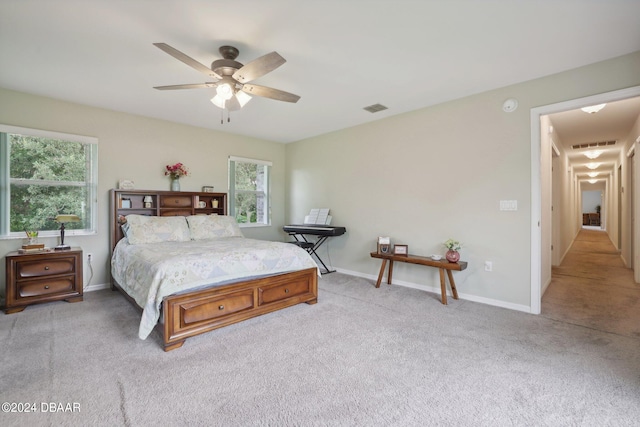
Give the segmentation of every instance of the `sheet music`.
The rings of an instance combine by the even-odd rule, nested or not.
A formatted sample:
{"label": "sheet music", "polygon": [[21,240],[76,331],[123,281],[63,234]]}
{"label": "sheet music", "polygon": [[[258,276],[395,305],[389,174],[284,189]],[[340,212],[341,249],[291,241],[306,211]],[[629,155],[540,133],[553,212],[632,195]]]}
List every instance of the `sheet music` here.
{"label": "sheet music", "polygon": [[329,214],[330,208],[315,208],[310,211],[309,215],[305,216],[304,220],[304,224],[322,224],[326,225],[330,224],[331,220],[331,216]]}

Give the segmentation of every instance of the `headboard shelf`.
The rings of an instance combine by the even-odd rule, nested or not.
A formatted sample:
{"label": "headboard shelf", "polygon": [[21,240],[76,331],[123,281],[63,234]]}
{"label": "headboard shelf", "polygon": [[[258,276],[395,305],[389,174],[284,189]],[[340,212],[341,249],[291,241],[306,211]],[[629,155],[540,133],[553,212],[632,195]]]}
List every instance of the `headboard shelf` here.
{"label": "headboard shelf", "polygon": [[113,249],[118,241],[124,237],[118,219],[119,217],[134,214],[153,216],[185,216],[202,214],[206,215],[211,214],[227,215],[227,193],[200,192],[143,190],[132,190],[110,189],[110,225],[111,229],[110,238],[111,249]]}

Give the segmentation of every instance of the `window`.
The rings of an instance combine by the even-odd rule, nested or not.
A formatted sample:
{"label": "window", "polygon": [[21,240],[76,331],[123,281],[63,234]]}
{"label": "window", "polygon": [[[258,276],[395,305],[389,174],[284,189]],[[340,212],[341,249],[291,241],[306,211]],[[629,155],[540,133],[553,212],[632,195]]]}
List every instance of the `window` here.
{"label": "window", "polygon": [[66,235],[91,234],[95,232],[97,201],[96,193],[97,181],[97,142],[95,138],[0,125],[0,238],[25,237],[25,230],[39,231],[39,236],[54,236],[59,234],[60,225],[53,220],[57,214],[74,214],[80,216],[81,222],[65,224]]}
{"label": "window", "polygon": [[272,162],[230,156],[229,161],[229,215],[233,215],[241,226],[258,225],[270,225],[271,221],[270,190],[270,173]]}

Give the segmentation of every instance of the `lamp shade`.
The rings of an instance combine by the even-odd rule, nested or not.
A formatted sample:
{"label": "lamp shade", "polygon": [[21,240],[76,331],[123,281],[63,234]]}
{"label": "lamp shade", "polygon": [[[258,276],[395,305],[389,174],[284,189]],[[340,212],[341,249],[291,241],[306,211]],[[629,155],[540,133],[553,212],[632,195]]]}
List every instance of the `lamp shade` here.
{"label": "lamp shade", "polygon": [[65,227],[65,223],[74,222],[80,222],[81,220],[77,215],[69,214],[59,214],[53,219],[57,222],[61,224],[60,231],[60,244],[53,249],[58,250],[69,250],[71,246],[64,244]]}
{"label": "lamp shade", "polygon": [[80,222],[81,220],[77,215],[69,214],[60,214],[56,216],[54,220],[59,223]]}

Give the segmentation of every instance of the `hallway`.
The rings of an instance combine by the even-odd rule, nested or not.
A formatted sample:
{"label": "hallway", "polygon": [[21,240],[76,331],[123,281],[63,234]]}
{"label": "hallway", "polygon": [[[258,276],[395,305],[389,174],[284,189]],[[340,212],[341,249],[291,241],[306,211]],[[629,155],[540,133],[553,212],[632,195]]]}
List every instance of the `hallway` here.
{"label": "hallway", "polygon": [[628,337],[640,338],[640,284],[636,284],[633,279],[633,271],[625,267],[618,253],[605,231],[582,229],[559,267],[554,267],[552,271],[552,280],[542,299],[542,308],[541,315],[548,318]]}

